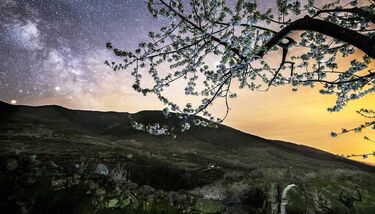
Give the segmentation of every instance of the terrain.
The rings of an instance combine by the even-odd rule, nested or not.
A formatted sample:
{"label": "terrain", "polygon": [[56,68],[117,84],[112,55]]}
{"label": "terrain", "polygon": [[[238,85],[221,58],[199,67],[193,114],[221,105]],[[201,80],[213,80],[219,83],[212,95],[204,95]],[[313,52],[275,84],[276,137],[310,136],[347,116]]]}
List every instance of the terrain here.
{"label": "terrain", "polygon": [[[217,128],[193,127],[187,132],[179,133],[176,138],[165,136],[157,136],[135,130],[132,126],[133,121],[149,124],[157,122],[168,123],[160,111],[144,111],[134,114],[114,112],[103,112],[71,110],[58,106],[15,106],[0,101],[0,209],[8,213],[270,213],[271,204],[280,201],[281,190],[289,184],[298,185],[289,192],[288,213],[375,213],[375,167],[340,158],[332,154],[309,147],[275,140],[270,140],[244,133],[223,125]],[[360,193],[360,201],[352,200],[352,207],[341,201],[343,195],[357,199]]]}

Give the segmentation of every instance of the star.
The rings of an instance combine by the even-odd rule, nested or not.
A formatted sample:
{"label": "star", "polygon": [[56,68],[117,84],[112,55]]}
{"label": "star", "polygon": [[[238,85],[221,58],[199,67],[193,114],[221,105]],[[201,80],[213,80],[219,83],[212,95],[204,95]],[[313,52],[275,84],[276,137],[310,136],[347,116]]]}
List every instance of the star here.
{"label": "star", "polygon": [[[121,78],[112,78],[108,80],[104,80],[110,73],[108,68],[103,66],[103,62],[112,54],[104,47],[107,42],[112,41],[122,47],[133,49],[138,45],[139,40],[145,38],[147,34],[141,29],[154,30],[160,28],[160,24],[147,12],[147,5],[144,1],[110,0],[104,2],[100,0],[84,1],[71,0],[57,1],[37,1],[11,0],[0,3],[0,54],[2,63],[0,63],[0,99],[11,100],[16,97],[29,104],[41,99],[52,100],[65,99],[57,96],[62,92],[62,87],[69,88],[69,92],[81,96],[89,90],[100,91],[105,95],[117,90],[118,83]],[[123,35],[128,35],[125,39]],[[95,71],[95,75],[91,74]]]}

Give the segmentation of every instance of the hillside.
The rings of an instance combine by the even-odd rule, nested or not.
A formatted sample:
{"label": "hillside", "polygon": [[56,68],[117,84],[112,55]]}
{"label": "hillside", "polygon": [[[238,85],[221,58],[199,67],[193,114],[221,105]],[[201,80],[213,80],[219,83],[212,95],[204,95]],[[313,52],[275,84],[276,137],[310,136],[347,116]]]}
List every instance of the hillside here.
{"label": "hillside", "polygon": [[[235,130],[229,127],[221,125],[217,128],[209,128],[195,127],[185,133],[179,134],[176,139],[165,136],[153,136],[132,129],[130,117],[139,122],[150,124],[161,121],[166,122],[160,111],[143,111],[135,114],[112,112],[103,112],[70,110],[59,106],[43,106],[39,107],[15,106],[0,102],[0,135],[1,185],[2,191],[0,207],[10,212],[19,212],[23,209],[33,213],[61,212],[70,204],[69,213],[90,213],[94,208],[104,213],[124,209],[140,214],[139,207],[147,201],[151,213],[178,213],[183,209],[191,213],[229,212],[240,213],[264,212],[268,209],[265,204],[269,203],[271,185],[277,185],[279,190],[291,183],[296,183],[299,188],[290,192],[289,213],[302,213],[308,210],[314,213],[324,213],[329,210],[335,213],[346,213],[348,208],[338,200],[340,193],[355,194],[356,186],[361,193],[362,200],[355,203],[356,209],[362,213],[372,213],[375,209],[375,167],[348,160],[342,160],[331,154],[313,148],[280,141],[269,140]],[[105,167],[110,173],[122,168],[125,182],[115,182],[111,173],[98,174],[98,164]],[[150,202],[144,198],[156,197],[159,190],[165,195],[158,203],[155,198]],[[73,191],[75,196],[86,199],[78,205],[69,196]],[[55,199],[47,205],[43,205],[43,200],[51,197]],[[42,188],[50,189],[45,194],[37,192]],[[193,197],[190,203],[185,205],[186,197]],[[105,189],[105,195],[97,193],[100,188]],[[24,198],[32,192],[33,200]],[[118,188],[122,189],[120,194],[116,196]],[[175,197],[184,199],[173,201]],[[114,198],[116,203],[110,203]]]}

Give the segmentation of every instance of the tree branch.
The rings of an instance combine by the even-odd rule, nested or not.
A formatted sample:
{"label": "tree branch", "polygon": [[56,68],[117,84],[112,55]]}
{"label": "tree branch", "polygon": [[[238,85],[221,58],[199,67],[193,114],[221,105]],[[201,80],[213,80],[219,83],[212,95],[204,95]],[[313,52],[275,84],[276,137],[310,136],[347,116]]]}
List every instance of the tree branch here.
{"label": "tree branch", "polygon": [[278,74],[284,65],[287,63],[291,64],[291,75],[293,74],[294,66],[295,63],[293,62],[286,61],[287,53],[288,55],[289,47],[295,42],[292,40],[290,40],[286,43],[281,43],[278,45],[282,47],[282,60],[280,65],[274,76],[269,83],[268,86],[270,86],[275,79],[276,79]]}
{"label": "tree branch", "polygon": [[339,81],[329,81],[318,79],[314,79],[310,80],[300,81],[301,82],[317,82],[331,84],[335,85],[339,85],[347,83],[355,82],[366,79],[370,79],[370,80],[375,77],[375,73],[370,73],[370,74],[356,78],[350,79],[351,80]]}
{"label": "tree branch", "polygon": [[[194,28],[202,32],[203,33],[207,33],[203,29],[180,13],[171,6],[163,1],[164,0],[160,0],[161,3],[169,9],[182,20],[186,22]],[[209,37],[214,41],[224,46],[224,47],[228,47],[230,45],[226,42],[224,42],[219,39],[211,34],[208,34]],[[232,51],[242,59],[247,59],[241,53],[239,49],[235,48],[230,48]]]}
{"label": "tree branch", "polygon": [[266,44],[263,49],[256,55],[261,59],[270,49],[276,45],[291,32],[301,30],[318,32],[350,44],[356,47],[372,58],[375,58],[375,38],[371,38],[350,29],[345,28],[330,22],[323,20],[315,19],[308,16],[305,17],[297,20],[288,25],[272,37]]}
{"label": "tree branch", "polygon": [[364,10],[360,8],[337,8],[339,9],[321,10],[316,12],[316,14],[311,18],[314,18],[319,15],[323,13],[338,13],[345,12],[352,13],[358,15],[358,16],[363,18],[367,21],[371,21],[371,22],[375,23],[375,15],[371,13],[368,11]]}

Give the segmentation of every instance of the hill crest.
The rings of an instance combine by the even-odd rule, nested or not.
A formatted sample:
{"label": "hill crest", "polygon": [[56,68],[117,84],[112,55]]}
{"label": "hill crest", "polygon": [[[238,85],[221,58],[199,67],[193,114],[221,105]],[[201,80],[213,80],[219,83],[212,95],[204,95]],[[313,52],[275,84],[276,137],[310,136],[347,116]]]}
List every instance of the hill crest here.
{"label": "hill crest", "polygon": [[[106,112],[82,110],[74,110],[56,105],[35,106],[13,105],[0,101],[0,111],[2,116],[0,118],[0,127],[7,130],[7,124],[14,123],[33,123],[49,127],[52,131],[65,133],[91,135],[98,137],[106,137],[115,139],[138,138],[149,140],[166,141],[174,141],[169,137],[153,136],[134,130],[128,115],[132,115],[135,121],[139,121],[148,124],[159,122],[165,119],[161,111],[151,110],[145,110],[132,114],[124,112],[118,112],[110,111]],[[194,127],[186,133],[181,133],[176,141],[181,142],[202,142],[223,151],[240,152],[247,151],[252,154],[251,150],[258,150],[267,151],[265,157],[271,156],[272,161],[280,162],[277,157],[282,160],[286,156],[293,156],[294,158],[303,157],[310,159],[310,161],[316,160],[335,163],[339,163],[364,170],[369,171],[375,171],[375,167],[354,161],[338,159],[335,155],[329,153],[318,149],[302,145],[275,140],[270,140],[246,133],[240,131],[224,125],[219,125],[219,128],[206,128]]]}

